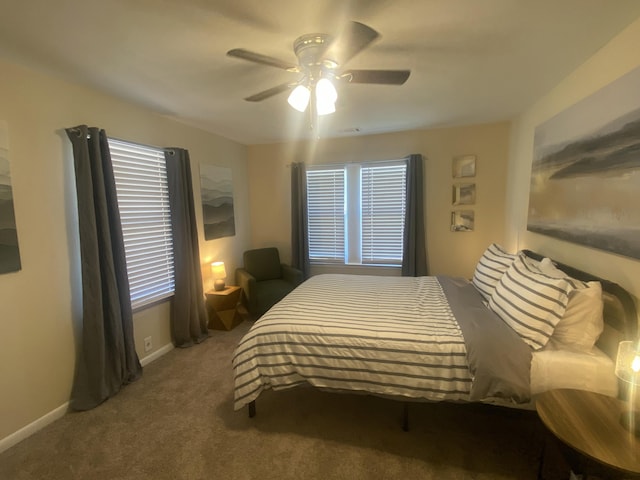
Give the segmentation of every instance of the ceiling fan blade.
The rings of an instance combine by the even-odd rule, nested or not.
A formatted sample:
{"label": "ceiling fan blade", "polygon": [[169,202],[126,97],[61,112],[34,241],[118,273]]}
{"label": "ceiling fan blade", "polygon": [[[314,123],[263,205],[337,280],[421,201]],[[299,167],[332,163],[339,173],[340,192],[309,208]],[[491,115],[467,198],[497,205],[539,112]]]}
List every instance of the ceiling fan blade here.
{"label": "ceiling fan blade", "polygon": [[227,55],[229,56],[238,58],[253,62],[275,67],[295,72],[299,71],[298,67],[296,64],[250,51],[245,49],[238,48],[227,51]]}
{"label": "ceiling fan blade", "polygon": [[258,102],[266,99],[270,97],[281,93],[286,91],[294,86],[296,84],[287,83],[282,84],[263,91],[253,95],[245,98],[246,101],[254,102]]}
{"label": "ceiling fan blade", "polygon": [[411,73],[410,70],[348,70],[341,74],[339,78],[343,78],[351,83],[370,84],[378,84],[401,85],[405,83]]}
{"label": "ceiling fan blade", "polygon": [[378,32],[364,24],[357,22],[350,22],[344,30],[340,32],[333,42],[331,42],[323,53],[322,57],[334,61],[339,65],[343,65],[354,56],[365,48],[379,36]]}

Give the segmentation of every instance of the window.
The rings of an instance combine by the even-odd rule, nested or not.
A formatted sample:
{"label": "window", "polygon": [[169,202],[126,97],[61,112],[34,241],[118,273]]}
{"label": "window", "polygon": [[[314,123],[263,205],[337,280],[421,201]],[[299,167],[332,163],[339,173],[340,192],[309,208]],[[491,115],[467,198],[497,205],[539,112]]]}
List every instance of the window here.
{"label": "window", "polygon": [[108,141],[113,165],[118,203],[122,225],[132,308],[135,309],[173,295],[174,283],[173,249],[165,157],[162,149],[135,144],[109,138]]}
{"label": "window", "polygon": [[324,168],[307,171],[308,230],[310,262],[323,263],[344,263],[345,259],[345,172],[344,168]]}
{"label": "window", "polygon": [[341,263],[354,264],[400,265],[402,261],[406,192],[406,161],[390,161],[332,166],[310,167],[307,172],[308,225],[310,260],[312,264]]}
{"label": "window", "polygon": [[403,255],[403,240],[406,198],[406,163],[401,165],[396,165],[365,167],[361,168],[362,210],[362,263],[401,264]]}

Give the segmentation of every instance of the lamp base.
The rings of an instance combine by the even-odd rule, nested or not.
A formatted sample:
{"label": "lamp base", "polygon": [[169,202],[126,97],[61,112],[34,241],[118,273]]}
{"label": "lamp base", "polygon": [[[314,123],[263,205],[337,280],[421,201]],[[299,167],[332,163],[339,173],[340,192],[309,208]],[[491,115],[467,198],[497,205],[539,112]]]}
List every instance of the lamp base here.
{"label": "lamp base", "polygon": [[217,279],[219,280],[215,280],[214,285],[214,290],[217,291],[221,291],[225,289],[225,281],[221,279]]}
{"label": "lamp base", "polygon": [[624,428],[632,433],[636,436],[640,437],[640,411],[625,411],[620,414],[619,422]]}

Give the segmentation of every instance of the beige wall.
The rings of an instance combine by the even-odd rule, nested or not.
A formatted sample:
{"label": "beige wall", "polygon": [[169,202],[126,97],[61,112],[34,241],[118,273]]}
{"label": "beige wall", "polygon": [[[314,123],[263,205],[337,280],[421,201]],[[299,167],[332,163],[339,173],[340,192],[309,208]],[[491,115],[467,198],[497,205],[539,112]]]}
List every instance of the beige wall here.
{"label": "beige wall", "polygon": [[[221,258],[233,269],[238,264],[250,238],[248,206],[246,147],[226,139],[172,121],[167,118],[100,93],[13,65],[0,62],[0,119],[7,122],[9,133],[9,154],[22,268],[19,272],[0,275],[0,340],[0,441],[66,403],[69,398],[75,362],[75,341],[81,309],[80,268],[73,166],[70,145],[63,129],[82,123],[103,128],[112,136],[141,143],[159,146],[177,146],[189,149],[192,161],[196,194],[199,199],[199,163],[209,163],[233,168],[236,236],[207,242],[199,238],[202,263]],[[170,343],[167,302],[136,313],[134,321],[135,338],[140,358],[148,354],[142,348],[143,337],[152,335],[155,351]],[[199,231],[202,232],[202,212],[196,199]],[[205,288],[209,288],[211,280],[205,267]]]}
{"label": "beige wall", "polygon": [[[526,231],[530,174],[533,150],[533,139],[535,127],[555,115],[640,65],[640,58],[637,53],[637,47],[640,43],[640,20],[637,20],[622,32],[545,96],[533,105],[514,122],[512,129],[507,202],[508,246],[512,248],[528,248],[602,277],[615,281],[631,292],[636,298],[640,297],[640,261]],[[638,208],[638,201],[630,203],[629,208]]]}
{"label": "beige wall", "polygon": [[[412,153],[421,153],[425,158],[426,217],[428,258],[431,274],[447,274],[467,277],[472,275],[477,259],[491,242],[503,242],[504,229],[504,206],[509,130],[509,123],[492,124],[395,133],[389,134],[320,140],[316,142],[249,146],[249,189],[252,232],[252,245],[258,247],[274,245],[278,247],[284,260],[290,260],[290,162],[303,161],[309,164],[402,158]],[[450,213],[452,209],[452,157],[463,154],[477,154],[477,174],[475,178],[478,202],[472,207],[475,212],[475,232],[450,233]],[[318,268],[311,273],[320,273]]]}
{"label": "beige wall", "polygon": [[[219,259],[226,261],[228,272],[233,272],[246,248],[274,245],[280,248],[284,261],[290,260],[290,162],[325,163],[397,158],[418,152],[425,155],[428,253],[431,273],[470,276],[479,255],[494,240],[511,249],[531,248],[588,271],[613,279],[640,298],[640,261],[526,232],[528,189],[535,126],[636,67],[640,65],[635,46],[640,44],[640,23],[639,19],[512,123],[504,123],[428,130],[290,144],[245,146],[187,126],[97,92],[0,61],[0,118],[9,124],[9,151],[22,264],[22,271],[0,276],[0,440],[68,402],[75,360],[75,348],[81,304],[77,231],[71,151],[62,128],[83,123],[100,126],[113,136],[146,144],[188,147],[194,166],[194,187],[199,198],[198,165],[205,162],[233,169],[236,236],[207,242],[199,238],[205,288],[211,285],[206,262]],[[474,154],[478,156],[477,175],[476,230],[470,233],[449,232],[451,205],[451,158],[460,154]],[[136,314],[134,327],[138,352],[143,358],[142,339],[151,334],[156,350],[169,343],[167,302]],[[202,224],[201,211],[196,204],[200,233]]]}

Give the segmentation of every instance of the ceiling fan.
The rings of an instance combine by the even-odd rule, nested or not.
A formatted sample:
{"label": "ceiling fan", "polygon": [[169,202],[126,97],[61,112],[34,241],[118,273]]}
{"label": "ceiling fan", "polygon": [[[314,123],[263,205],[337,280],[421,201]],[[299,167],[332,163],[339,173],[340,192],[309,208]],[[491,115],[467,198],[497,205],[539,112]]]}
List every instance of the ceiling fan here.
{"label": "ceiling fan", "polygon": [[316,114],[321,115],[334,112],[337,95],[335,84],[340,83],[398,85],[404,84],[410,75],[410,70],[364,70],[360,69],[343,70],[344,65],[353,57],[372,43],[380,35],[370,27],[358,22],[349,22],[344,30],[335,37],[322,33],[313,33],[300,36],[293,42],[293,50],[299,62],[293,63],[240,48],[229,50],[226,55],[249,61],[283,69],[290,72],[303,74],[297,81],[283,83],[245,98],[246,101],[258,102],[292,89],[287,102],[294,108],[304,113],[310,103]]}

